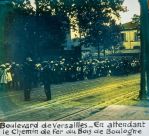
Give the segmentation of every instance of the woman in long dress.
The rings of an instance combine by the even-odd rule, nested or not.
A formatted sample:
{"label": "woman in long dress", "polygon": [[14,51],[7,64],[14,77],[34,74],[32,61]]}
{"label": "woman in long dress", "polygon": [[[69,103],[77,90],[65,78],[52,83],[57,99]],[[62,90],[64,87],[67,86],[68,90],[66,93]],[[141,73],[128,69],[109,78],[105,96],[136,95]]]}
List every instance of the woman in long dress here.
{"label": "woman in long dress", "polygon": [[1,73],[0,71],[1,75],[0,78],[0,82],[2,90],[6,90],[7,89],[7,85],[12,81],[12,77],[10,72],[9,74],[10,67],[6,67],[3,63],[1,66]]}

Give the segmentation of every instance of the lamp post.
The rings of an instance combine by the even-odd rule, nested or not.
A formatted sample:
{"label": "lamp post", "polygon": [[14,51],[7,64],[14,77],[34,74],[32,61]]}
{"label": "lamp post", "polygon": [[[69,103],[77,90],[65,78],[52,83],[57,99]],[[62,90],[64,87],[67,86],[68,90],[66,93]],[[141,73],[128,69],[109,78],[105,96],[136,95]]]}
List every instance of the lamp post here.
{"label": "lamp post", "polygon": [[148,94],[149,94],[149,37],[148,39],[149,35],[149,31],[148,27],[149,23],[148,8],[148,0],[139,0],[141,9],[141,21],[140,19],[141,25],[141,37],[140,35],[141,41],[141,82],[139,98],[142,99],[146,99]]}

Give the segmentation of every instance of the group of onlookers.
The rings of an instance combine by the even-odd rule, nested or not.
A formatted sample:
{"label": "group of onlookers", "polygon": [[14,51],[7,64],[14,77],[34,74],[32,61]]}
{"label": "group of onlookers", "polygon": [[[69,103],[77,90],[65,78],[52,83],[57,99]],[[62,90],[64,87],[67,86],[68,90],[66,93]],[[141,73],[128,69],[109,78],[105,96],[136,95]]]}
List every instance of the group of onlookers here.
{"label": "group of onlookers", "polygon": [[[44,85],[45,92],[50,89],[50,85],[53,84],[57,84],[67,82],[68,82],[91,79],[108,76],[119,76],[131,74],[140,72],[140,60],[136,58],[132,57],[121,57],[113,58],[115,57],[107,58],[103,58],[99,60],[95,59],[86,59],[88,60],[76,59],[71,58],[69,59],[61,58],[56,60],[52,60],[37,62],[33,61],[29,56],[22,64],[17,64],[16,62],[1,64],[0,67],[0,86],[1,90],[24,90],[25,94],[26,100],[30,99],[30,92],[33,87],[38,87],[36,86]],[[47,99],[51,99],[50,94],[50,91],[47,91],[49,94],[47,92]]]}

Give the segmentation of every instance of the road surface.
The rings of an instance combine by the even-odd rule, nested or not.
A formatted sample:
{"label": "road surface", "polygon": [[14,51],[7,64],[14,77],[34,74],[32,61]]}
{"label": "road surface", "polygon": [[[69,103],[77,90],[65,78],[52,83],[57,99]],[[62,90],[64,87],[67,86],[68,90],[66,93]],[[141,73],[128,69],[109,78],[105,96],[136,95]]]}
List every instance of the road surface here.
{"label": "road surface", "polygon": [[34,121],[39,120],[37,121],[44,120],[48,121],[65,120],[84,120],[106,108],[107,106],[115,104],[120,104],[131,105],[135,104],[135,100],[138,96],[140,84],[140,77],[141,76],[138,74],[126,76],[118,77],[106,77],[90,80],[81,81],[75,82],[65,83],[58,85],[52,85],[52,101],[45,101],[46,98],[42,87],[34,88],[31,94],[31,101],[25,102],[23,98],[23,91],[9,91],[1,94],[0,99],[0,120],[5,121]]}

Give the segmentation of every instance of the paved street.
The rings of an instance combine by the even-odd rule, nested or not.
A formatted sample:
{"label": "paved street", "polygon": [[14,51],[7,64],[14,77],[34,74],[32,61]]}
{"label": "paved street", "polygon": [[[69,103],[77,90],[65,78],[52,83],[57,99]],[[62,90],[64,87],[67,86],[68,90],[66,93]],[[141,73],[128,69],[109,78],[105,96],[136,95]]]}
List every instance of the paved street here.
{"label": "paved street", "polygon": [[[112,105],[110,106],[109,106],[100,112],[97,113],[87,118],[84,119],[90,121],[96,120],[100,120],[98,119],[103,120],[149,120],[149,108],[143,105],[132,106],[122,105]],[[149,101],[144,101],[144,104],[149,105]]]}
{"label": "paved street", "polygon": [[66,83],[58,85],[52,85],[52,101],[45,101],[46,98],[42,87],[37,88],[33,89],[31,96],[31,102],[23,102],[23,91],[9,91],[5,93],[1,92],[0,101],[0,119],[4,121],[24,121],[47,120],[85,120],[99,112],[103,111],[107,106],[115,104],[124,105],[135,105],[139,102],[135,100],[137,98],[139,90],[139,74],[134,75],[119,77],[105,77],[93,80],[87,80],[83,81]]}

